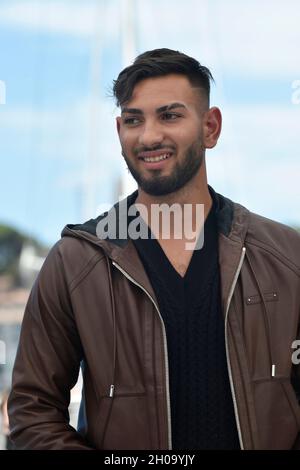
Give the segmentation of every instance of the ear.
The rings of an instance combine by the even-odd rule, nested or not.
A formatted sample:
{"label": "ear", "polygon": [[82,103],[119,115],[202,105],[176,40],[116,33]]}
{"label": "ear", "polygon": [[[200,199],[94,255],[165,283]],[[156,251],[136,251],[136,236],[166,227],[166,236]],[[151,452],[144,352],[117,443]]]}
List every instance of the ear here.
{"label": "ear", "polygon": [[120,134],[121,121],[121,117],[119,116],[117,117],[116,118],[116,125],[118,134]]}
{"label": "ear", "polygon": [[203,117],[203,143],[205,148],[213,148],[216,144],[220,135],[221,131],[222,123],[222,117],[221,112],[218,107],[213,107],[206,111]]}

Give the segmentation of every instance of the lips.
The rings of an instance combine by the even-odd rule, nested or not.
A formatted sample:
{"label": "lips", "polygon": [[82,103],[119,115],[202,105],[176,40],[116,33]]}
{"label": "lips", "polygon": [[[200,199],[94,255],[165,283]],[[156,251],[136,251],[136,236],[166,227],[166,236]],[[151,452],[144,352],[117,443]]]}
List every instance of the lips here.
{"label": "lips", "polygon": [[171,154],[169,153],[158,156],[152,157],[142,157],[143,161],[145,161],[147,163],[154,163],[159,162],[165,160],[171,156]]}
{"label": "lips", "polygon": [[138,159],[142,162],[142,164],[145,169],[153,171],[162,170],[169,165],[169,160],[173,156],[173,152],[161,152],[155,151],[157,152],[150,152],[153,154],[151,154],[147,152],[138,155]]}
{"label": "lips", "polygon": [[167,151],[169,152],[163,151],[151,151],[147,152],[139,153],[138,156],[139,159],[142,160],[147,163],[156,163],[167,159],[171,157],[172,153],[173,152]]}

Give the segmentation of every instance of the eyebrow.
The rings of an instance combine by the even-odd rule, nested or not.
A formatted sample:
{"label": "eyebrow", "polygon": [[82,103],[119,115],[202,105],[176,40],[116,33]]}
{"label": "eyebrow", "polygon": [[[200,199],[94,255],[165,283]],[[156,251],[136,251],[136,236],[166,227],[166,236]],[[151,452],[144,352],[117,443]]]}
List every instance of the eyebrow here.
{"label": "eyebrow", "polygon": [[[186,106],[185,105],[181,103],[176,102],[168,105],[163,106],[156,109],[156,113],[159,114],[166,111],[169,111],[176,108],[185,108],[186,110]],[[121,114],[123,114],[127,113],[132,114],[142,115],[144,114],[142,110],[137,108],[128,108],[126,107],[122,109]]]}

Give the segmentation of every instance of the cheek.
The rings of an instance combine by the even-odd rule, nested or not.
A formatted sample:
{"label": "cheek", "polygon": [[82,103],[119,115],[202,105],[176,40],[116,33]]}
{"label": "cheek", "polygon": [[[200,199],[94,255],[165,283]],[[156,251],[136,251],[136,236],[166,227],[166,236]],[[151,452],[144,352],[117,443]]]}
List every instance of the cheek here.
{"label": "cheek", "polygon": [[119,136],[120,142],[122,147],[127,149],[133,146],[136,140],[136,139],[132,132],[129,132],[125,130],[124,131],[120,131]]}
{"label": "cheek", "polygon": [[197,142],[202,141],[202,132],[198,129],[190,129],[187,133],[187,131],[183,132],[183,131],[177,133],[177,134],[174,138],[175,142],[176,142],[178,147],[184,149],[186,149]]}
{"label": "cheek", "polygon": [[179,126],[175,129],[174,130],[173,134],[174,136],[174,140],[179,142],[186,143],[190,143],[195,141],[202,137],[202,127],[194,123],[187,126]]}

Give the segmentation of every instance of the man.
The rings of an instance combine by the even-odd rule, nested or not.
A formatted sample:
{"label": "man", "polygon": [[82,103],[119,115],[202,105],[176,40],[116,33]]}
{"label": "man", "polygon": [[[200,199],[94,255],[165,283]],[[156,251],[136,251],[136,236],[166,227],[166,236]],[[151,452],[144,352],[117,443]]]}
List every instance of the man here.
{"label": "man", "polygon": [[[122,71],[114,84],[114,94],[122,113],[117,119],[117,128],[124,158],[138,185],[138,191],[103,215],[82,225],[66,225],[61,239],[51,251],[32,290],[25,313],[13,377],[13,387],[9,402],[9,408],[12,438],[18,448],[37,449],[285,449],[299,448],[300,408],[296,397],[299,392],[299,365],[292,359],[299,328],[300,296],[299,286],[300,264],[300,237],[294,230],[252,213],[245,208],[216,193],[207,184],[205,152],[216,145],[221,129],[221,114],[219,108],[209,106],[210,72],[194,59],[176,51],[160,49],[141,54],[131,66]],[[164,203],[164,209],[176,205],[183,228],[190,223],[194,238],[193,250],[186,230],[177,237],[175,213],[169,219],[169,235],[165,237],[163,227],[146,216]],[[84,385],[78,433],[68,424],[68,410],[70,390],[76,382],[81,363]],[[198,207],[204,208],[202,221],[197,216]],[[138,230],[146,236],[136,237]]]}

